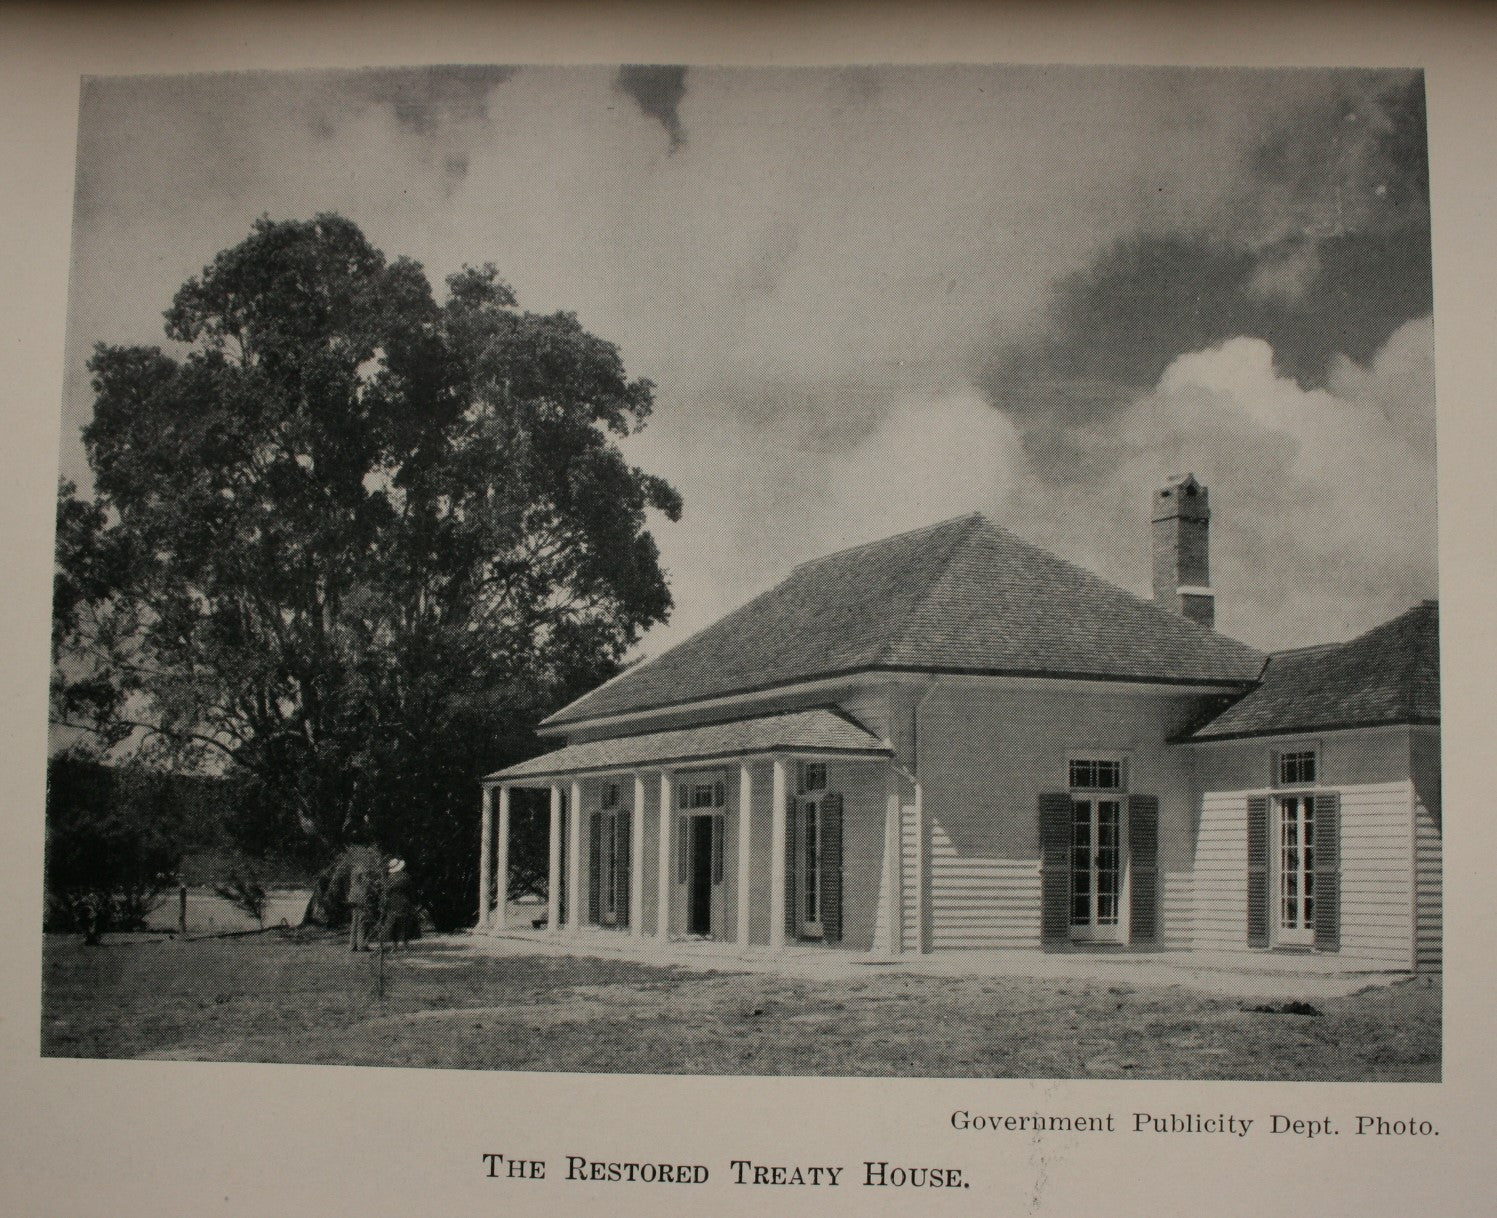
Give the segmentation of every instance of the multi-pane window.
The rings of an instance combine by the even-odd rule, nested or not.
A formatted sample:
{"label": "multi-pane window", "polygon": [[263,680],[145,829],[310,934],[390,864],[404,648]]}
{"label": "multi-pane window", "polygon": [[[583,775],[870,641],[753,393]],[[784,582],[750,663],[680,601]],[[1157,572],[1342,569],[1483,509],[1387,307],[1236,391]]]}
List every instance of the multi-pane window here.
{"label": "multi-pane window", "polygon": [[1278,770],[1276,781],[1278,785],[1299,785],[1314,784],[1317,779],[1317,754],[1314,749],[1279,753],[1278,758]]}
{"label": "multi-pane window", "polygon": [[1071,888],[1072,898],[1071,925],[1077,928],[1116,927],[1119,922],[1121,875],[1121,802],[1115,799],[1073,799]]}
{"label": "multi-pane window", "polygon": [[720,779],[705,779],[701,780],[684,781],[678,784],[678,806],[684,810],[720,808],[725,805],[726,784]]}
{"label": "multi-pane window", "polygon": [[1114,759],[1072,758],[1069,764],[1069,787],[1074,790],[1121,790],[1124,785],[1122,761]]}
{"label": "multi-pane window", "polygon": [[805,807],[804,817],[803,864],[804,912],[803,919],[805,923],[819,924],[821,895],[819,883],[821,864],[821,826],[818,805],[814,802],[808,802]]}
{"label": "multi-pane window", "polygon": [[1121,903],[1123,876],[1123,803],[1120,795],[1126,788],[1125,764],[1123,759],[1091,756],[1069,758],[1069,784],[1072,791],[1071,867],[1071,924],[1073,938],[1110,941],[1121,933]]}
{"label": "multi-pane window", "polygon": [[1277,855],[1278,940],[1282,942],[1310,942],[1313,937],[1315,909],[1315,843],[1314,798],[1309,796],[1290,796],[1279,800]]}
{"label": "multi-pane window", "polygon": [[618,783],[607,783],[602,786],[601,795],[601,808],[605,810],[618,808],[619,804],[620,791]]}
{"label": "multi-pane window", "polygon": [[827,787],[827,767],[825,763],[807,762],[801,764],[800,773],[799,792],[803,794],[824,791]]}

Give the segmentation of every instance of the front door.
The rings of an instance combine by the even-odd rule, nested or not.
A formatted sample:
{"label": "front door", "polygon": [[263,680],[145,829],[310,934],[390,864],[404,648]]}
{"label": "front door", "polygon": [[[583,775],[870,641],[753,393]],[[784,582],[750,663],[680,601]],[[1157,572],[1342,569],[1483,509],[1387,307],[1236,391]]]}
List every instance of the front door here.
{"label": "front door", "polygon": [[713,832],[714,818],[710,816],[691,816],[688,821],[690,827],[687,925],[687,934],[710,937],[712,932],[713,854]]}
{"label": "front door", "polygon": [[1072,800],[1071,936],[1073,940],[1088,942],[1116,942],[1121,940],[1122,850],[1122,804],[1119,799],[1083,797]]}

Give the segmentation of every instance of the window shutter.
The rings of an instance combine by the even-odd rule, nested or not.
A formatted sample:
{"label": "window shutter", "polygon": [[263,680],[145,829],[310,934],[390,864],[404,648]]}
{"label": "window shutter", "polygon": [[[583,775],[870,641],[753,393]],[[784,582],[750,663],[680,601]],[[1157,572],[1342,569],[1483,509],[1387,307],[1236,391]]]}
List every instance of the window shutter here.
{"label": "window shutter", "polygon": [[724,868],[724,817],[720,815],[714,815],[711,819],[712,843],[712,881],[714,885],[719,885],[723,882]]}
{"label": "window shutter", "polygon": [[786,938],[792,940],[799,938],[799,922],[797,916],[796,881],[797,869],[797,800],[788,797],[786,802],[785,885],[785,906]]}
{"label": "window shutter", "polygon": [[1277,787],[1281,785],[1281,751],[1272,749],[1269,754],[1270,771],[1268,781],[1269,787]]}
{"label": "window shutter", "polygon": [[687,882],[689,874],[690,828],[690,817],[679,817],[677,827],[677,883],[683,884]]}
{"label": "window shutter", "polygon": [[1313,804],[1314,894],[1314,946],[1318,951],[1340,951],[1339,904],[1340,855],[1339,848],[1340,802],[1338,793],[1330,792],[1315,795]]}
{"label": "window shutter", "polygon": [[1269,947],[1269,906],[1268,867],[1269,847],[1268,838],[1269,802],[1267,796],[1250,796],[1247,801],[1247,942],[1250,947],[1265,948]]}
{"label": "window shutter", "polygon": [[616,865],[615,872],[617,924],[625,927],[629,926],[630,912],[629,906],[631,879],[632,811],[622,810],[615,817],[616,844],[615,849]]}
{"label": "window shutter", "polygon": [[1041,935],[1043,945],[1055,945],[1069,940],[1071,886],[1071,853],[1070,848],[1072,809],[1072,800],[1068,792],[1040,793],[1038,800],[1038,817],[1041,854]]}
{"label": "window shutter", "polygon": [[1157,797],[1149,795],[1133,795],[1128,798],[1128,826],[1130,905],[1130,943],[1153,942],[1158,938],[1157,884],[1158,862],[1158,826],[1159,802]]}
{"label": "window shutter", "polygon": [[842,854],[843,797],[839,794],[828,794],[821,800],[821,865],[820,869],[821,919],[824,940],[829,943],[841,942],[843,926],[842,903],[843,874]]}
{"label": "window shutter", "polygon": [[594,925],[599,924],[601,919],[601,871],[602,813],[595,812],[590,816],[588,898],[589,922]]}

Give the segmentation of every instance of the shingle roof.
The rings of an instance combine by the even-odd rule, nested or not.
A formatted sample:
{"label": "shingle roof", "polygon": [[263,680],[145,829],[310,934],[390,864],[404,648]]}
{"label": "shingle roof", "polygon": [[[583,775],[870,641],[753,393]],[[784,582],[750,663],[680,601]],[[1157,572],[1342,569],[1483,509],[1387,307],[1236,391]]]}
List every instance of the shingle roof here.
{"label": "shingle roof", "polygon": [[889,746],[848,717],[834,710],[820,708],[571,745],[486,776],[489,780],[547,777],[638,766],[689,763],[779,752],[828,753],[885,757],[892,754]]}
{"label": "shingle roof", "polygon": [[1190,739],[1205,740],[1396,724],[1432,724],[1440,721],[1439,686],[1438,603],[1428,601],[1346,643],[1303,649],[1272,655],[1260,685],[1191,735]]}
{"label": "shingle roof", "polygon": [[1264,657],[1253,649],[1152,604],[1016,536],[976,513],[802,564],[784,582],[654,659],[626,672],[554,714],[546,723],[557,725],[781,686],[816,678],[879,670],[965,672],[1198,684],[1246,684],[1258,676]]}

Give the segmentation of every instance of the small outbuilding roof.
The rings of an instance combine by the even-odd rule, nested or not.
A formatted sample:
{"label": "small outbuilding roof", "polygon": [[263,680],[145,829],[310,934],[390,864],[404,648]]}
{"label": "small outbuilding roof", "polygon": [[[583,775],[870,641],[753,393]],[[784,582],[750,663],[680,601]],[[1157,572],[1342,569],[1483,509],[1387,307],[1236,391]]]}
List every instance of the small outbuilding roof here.
{"label": "small outbuilding roof", "polygon": [[1439,724],[1438,602],[1428,601],[1346,643],[1300,649],[1271,655],[1260,685],[1189,736],[1191,740],[1213,740],[1384,725]]}
{"label": "small outbuilding roof", "polygon": [[898,671],[1037,676],[1194,685],[1249,685],[1262,671],[1263,654],[1124,590],[1026,541],[976,513],[802,564],[777,586],[656,658],[618,676],[552,715],[545,726],[554,727],[855,673]]}
{"label": "small outbuilding roof", "polygon": [[549,778],[636,767],[691,764],[776,753],[880,757],[892,756],[891,747],[840,711],[818,708],[793,712],[574,744],[487,775],[485,781]]}

